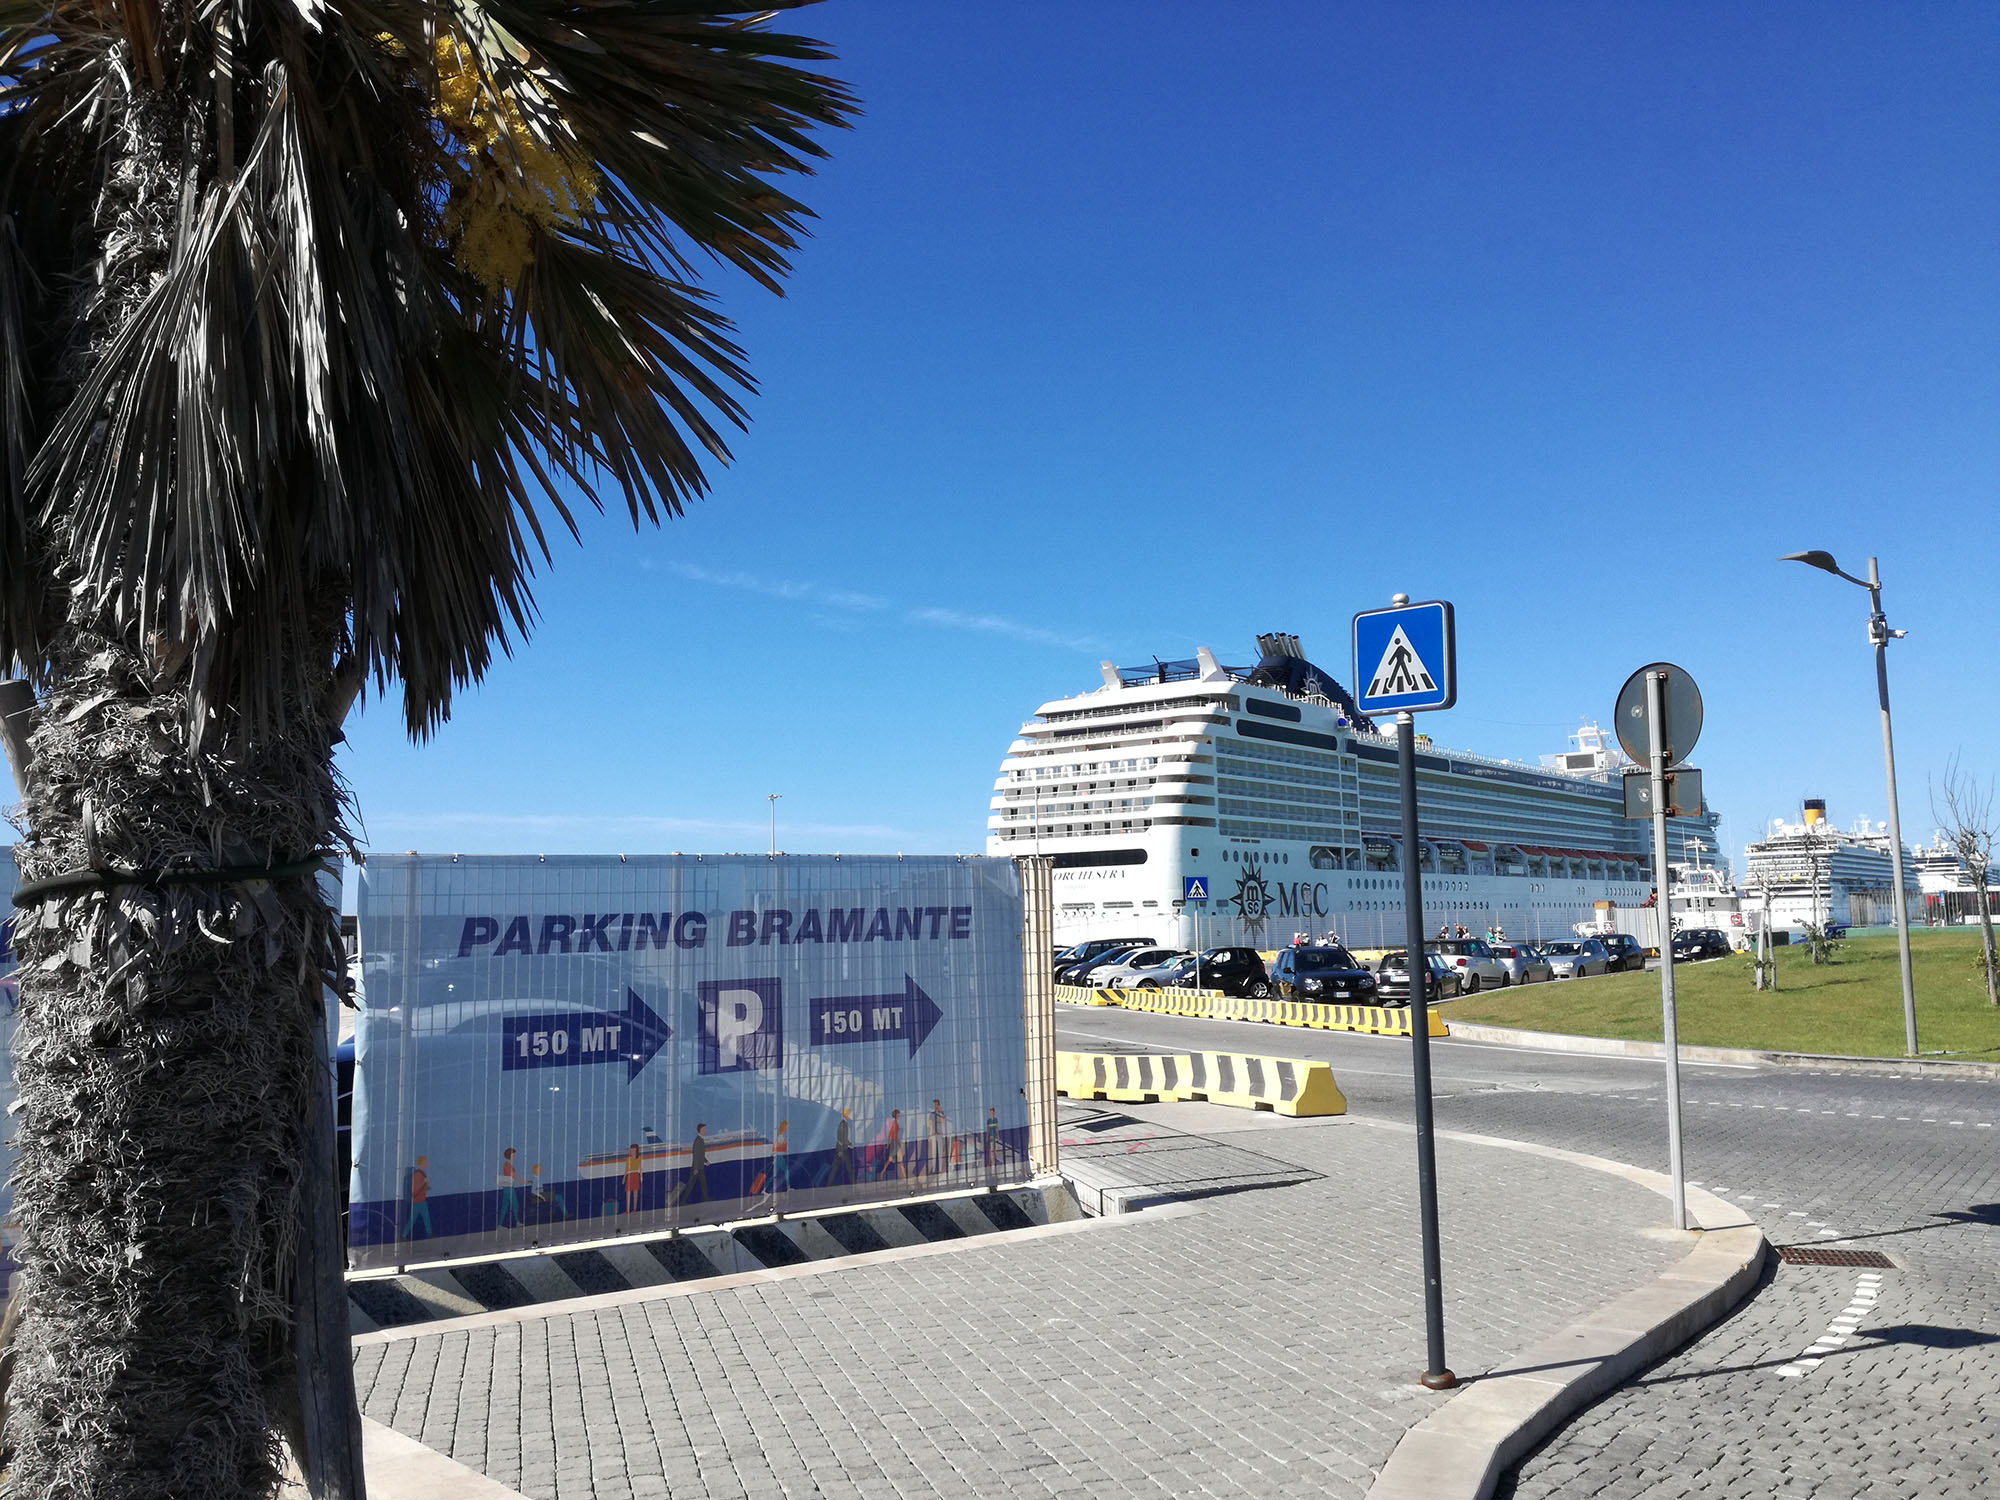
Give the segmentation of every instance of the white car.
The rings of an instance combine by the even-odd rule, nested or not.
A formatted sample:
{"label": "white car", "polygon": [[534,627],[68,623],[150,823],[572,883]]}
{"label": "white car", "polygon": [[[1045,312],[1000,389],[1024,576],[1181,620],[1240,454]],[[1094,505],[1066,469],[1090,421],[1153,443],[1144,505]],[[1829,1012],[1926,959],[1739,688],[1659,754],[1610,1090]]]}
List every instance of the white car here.
{"label": "white car", "polygon": [[1122,987],[1117,982],[1121,976],[1157,969],[1171,960],[1186,956],[1182,950],[1158,947],[1138,949],[1111,961],[1094,966],[1086,974],[1083,983],[1090,988]]}
{"label": "white car", "polygon": [[1512,983],[1512,976],[1506,964],[1499,960],[1486,942],[1480,939],[1467,938],[1432,941],[1426,944],[1426,949],[1437,954],[1460,978],[1464,992],[1474,993],[1485,987],[1505,987]]}
{"label": "white car", "polygon": [[1567,979],[1612,972],[1617,962],[1607,948],[1595,938],[1578,941],[1560,941],[1544,944],[1542,950],[1555,979]]}

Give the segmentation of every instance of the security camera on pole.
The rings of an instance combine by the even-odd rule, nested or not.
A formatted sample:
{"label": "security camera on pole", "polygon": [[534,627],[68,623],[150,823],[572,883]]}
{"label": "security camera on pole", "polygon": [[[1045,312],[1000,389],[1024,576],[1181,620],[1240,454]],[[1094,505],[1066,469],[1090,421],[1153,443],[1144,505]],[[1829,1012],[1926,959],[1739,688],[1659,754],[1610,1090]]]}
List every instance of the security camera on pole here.
{"label": "security camera on pole", "polygon": [[1428,1048],[1431,981],[1417,855],[1419,827],[1415,772],[1414,712],[1450,708],[1455,701],[1455,630],[1452,604],[1441,601],[1411,604],[1407,595],[1396,594],[1391,609],[1361,612],[1353,618],[1353,639],[1357,704],[1363,713],[1396,713],[1401,786],[1404,892],[1418,1160],[1428,1364],[1420,1383],[1437,1391],[1455,1386],[1456,1377],[1445,1364],[1431,1082]]}
{"label": "security camera on pole", "polygon": [[1626,754],[1643,767],[1624,773],[1625,816],[1651,817],[1654,872],[1660,933],[1660,962],[1671,1185],[1674,1228],[1688,1229],[1683,1162],[1671,903],[1667,846],[1667,817],[1699,814],[1702,804],[1700,772],[1675,763],[1691,750],[1701,732],[1703,712],[1699,690],[1687,672],[1669,663],[1653,663],[1632,674],[1620,692],[1613,715],[1617,736]]}

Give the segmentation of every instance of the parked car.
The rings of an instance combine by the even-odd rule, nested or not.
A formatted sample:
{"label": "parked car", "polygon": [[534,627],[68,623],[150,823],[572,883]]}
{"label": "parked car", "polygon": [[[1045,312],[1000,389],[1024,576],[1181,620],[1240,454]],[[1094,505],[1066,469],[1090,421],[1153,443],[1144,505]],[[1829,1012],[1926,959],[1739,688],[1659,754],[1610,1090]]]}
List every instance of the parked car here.
{"label": "parked car", "polygon": [[1116,988],[1119,977],[1157,968],[1183,956],[1184,950],[1154,946],[1115,951],[1101,958],[1087,970],[1082,982],[1087,988]]}
{"label": "parked car", "polygon": [[[1409,1004],[1411,990],[1407,950],[1396,950],[1384,954],[1376,970],[1377,992],[1380,1003],[1402,1005]],[[1425,958],[1430,968],[1428,998],[1433,1001],[1455,998],[1461,993],[1463,983],[1456,969],[1449,966],[1440,955],[1426,952]]]}
{"label": "parked car", "polygon": [[1553,975],[1548,961],[1538,948],[1527,942],[1495,942],[1489,945],[1495,959],[1507,968],[1509,984],[1521,984],[1552,979]]}
{"label": "parked car", "polygon": [[1732,950],[1729,940],[1723,932],[1713,929],[1693,929],[1675,933],[1672,942],[1672,956],[1676,962],[1696,961],[1729,956]]}
{"label": "parked car", "polygon": [[1427,950],[1435,952],[1459,974],[1464,992],[1473,993],[1488,985],[1503,987],[1511,982],[1511,976],[1505,964],[1499,961],[1488,944],[1482,939],[1452,939],[1426,943]]}
{"label": "parked car", "polygon": [[1150,965],[1137,963],[1149,950],[1141,950],[1131,956],[1132,962],[1113,969],[1103,987],[1123,989],[1158,989],[1173,981],[1184,966],[1191,965],[1194,955],[1187,950],[1174,950]]}
{"label": "parked car", "polygon": [[1596,940],[1601,943],[1613,961],[1612,972],[1631,970],[1644,971],[1647,959],[1646,950],[1636,937],[1626,934],[1612,933],[1599,935]]}
{"label": "parked car", "polygon": [[1279,952],[1270,972],[1271,985],[1279,998],[1361,1004],[1376,1003],[1377,978],[1341,945],[1287,947]]}
{"label": "parked car", "polygon": [[1157,946],[1153,939],[1093,940],[1078,945],[1056,969],[1056,982],[1064,984],[1082,984],[1087,971],[1108,956],[1125,953],[1144,947]]}
{"label": "parked car", "polygon": [[1198,977],[1196,966],[1191,958],[1185,965],[1185,975],[1170,982],[1183,987],[1219,991],[1228,996],[1263,998],[1270,996],[1273,990],[1263,959],[1256,949],[1237,947],[1218,947],[1201,953]]}
{"label": "parked car", "polygon": [[1555,979],[1568,979],[1613,972],[1614,961],[1608,949],[1596,938],[1575,941],[1567,940],[1548,943],[1542,948]]}

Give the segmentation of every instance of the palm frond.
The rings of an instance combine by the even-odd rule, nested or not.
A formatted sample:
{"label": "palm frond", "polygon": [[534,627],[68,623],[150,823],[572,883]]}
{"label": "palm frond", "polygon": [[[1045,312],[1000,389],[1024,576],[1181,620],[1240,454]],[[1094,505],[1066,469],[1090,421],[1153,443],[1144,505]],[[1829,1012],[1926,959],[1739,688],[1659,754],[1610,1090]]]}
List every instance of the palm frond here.
{"label": "palm frond", "polygon": [[[148,0],[62,8],[0,0],[0,138],[18,146],[0,189],[0,335],[39,319],[53,331],[41,344],[7,336],[0,360],[0,646],[32,662],[62,601],[27,580],[51,577],[131,630],[190,646],[194,712],[225,702],[256,723],[279,712],[285,660],[309,602],[343,601],[351,649],[383,690],[399,679],[410,731],[421,736],[535,618],[529,584],[553,523],[575,534],[570,496],[598,505],[614,489],[635,521],[677,514],[730,452],[722,432],[744,425],[751,374],[697,271],[718,260],[777,290],[808,211],[772,184],[822,155],[811,132],[847,121],[856,107],[845,87],[803,68],[828,56],[821,44],[769,31],[740,7],[675,0],[362,0],[267,8],[226,0],[164,50],[138,42],[165,24]],[[50,184],[59,184],[68,238],[21,251],[19,225],[45,212]],[[467,243],[472,224],[499,225],[500,266]]]}

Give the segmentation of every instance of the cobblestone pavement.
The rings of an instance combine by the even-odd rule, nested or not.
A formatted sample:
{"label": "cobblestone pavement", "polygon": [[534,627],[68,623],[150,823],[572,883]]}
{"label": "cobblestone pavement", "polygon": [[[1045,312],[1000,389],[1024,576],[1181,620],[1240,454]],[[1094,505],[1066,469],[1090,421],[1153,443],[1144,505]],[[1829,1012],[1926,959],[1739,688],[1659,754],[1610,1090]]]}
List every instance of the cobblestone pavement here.
{"label": "cobblestone pavement", "polygon": [[[1133,1181],[1184,1184],[1203,1195],[1198,1212],[732,1290],[361,1346],[355,1368],[366,1413],[539,1500],[777,1496],[1361,1496],[1400,1435],[1444,1399],[1413,1383],[1424,1362],[1412,1144],[1407,1136],[1337,1120],[1241,1131],[1198,1147],[1155,1122],[1066,1107],[1065,1136],[1101,1170],[1122,1159]],[[1662,1228],[1663,1200],[1617,1177],[1496,1147],[1441,1143],[1449,1354],[1461,1375],[1485,1369],[1677,1261],[1688,1240]],[[1273,1187],[1274,1163],[1299,1180]]]}
{"label": "cobblestone pavement", "polygon": [[[1735,1317],[1583,1415],[1519,1468],[1513,1497],[1854,1496],[1970,1500],[1995,1494],[2000,1395],[2000,1152],[1967,1116],[1999,1102],[1943,1084],[1885,1095],[1872,1079],[1829,1075],[1794,1081],[1786,1091],[1793,1119],[1768,1122],[1755,1145],[1720,1143],[1703,1115],[1749,1107],[1736,1087],[1688,1089],[1690,1159],[1699,1151],[1708,1184],[1755,1214],[1776,1244],[1880,1252],[1893,1262],[1868,1283],[1861,1268],[1779,1264],[1765,1288]],[[1825,1120],[1883,1114],[1873,1142],[1814,1139]],[[1658,1093],[1613,1095],[1607,1103],[1658,1106]],[[1858,1109],[1902,1100],[1902,1122],[1893,1108]]]}
{"label": "cobblestone pavement", "polygon": [[[1684,1141],[1689,1178],[1745,1208],[1776,1244],[1877,1251],[1892,1259],[1870,1304],[1834,1327],[1855,1296],[1861,1269],[1781,1264],[1735,1316],[1570,1423],[1520,1466],[1511,1491],[1517,1500],[1544,1497],[1972,1497],[1997,1493],[1995,1433],[2000,1431],[2000,1082],[1929,1076],[1683,1066]],[[1433,1047],[1439,1126],[1574,1148],[1656,1169],[1666,1165],[1661,1063],[1520,1052],[1447,1042]],[[1164,1045],[1229,1045],[1332,1058],[1353,1112],[1408,1119],[1407,1047],[1306,1033],[1242,1041],[1243,1028],[1135,1028],[1152,1017],[1124,1016],[1109,1024],[1133,1040]],[[1824,1337],[1843,1339],[1803,1369],[1796,1361]]]}

